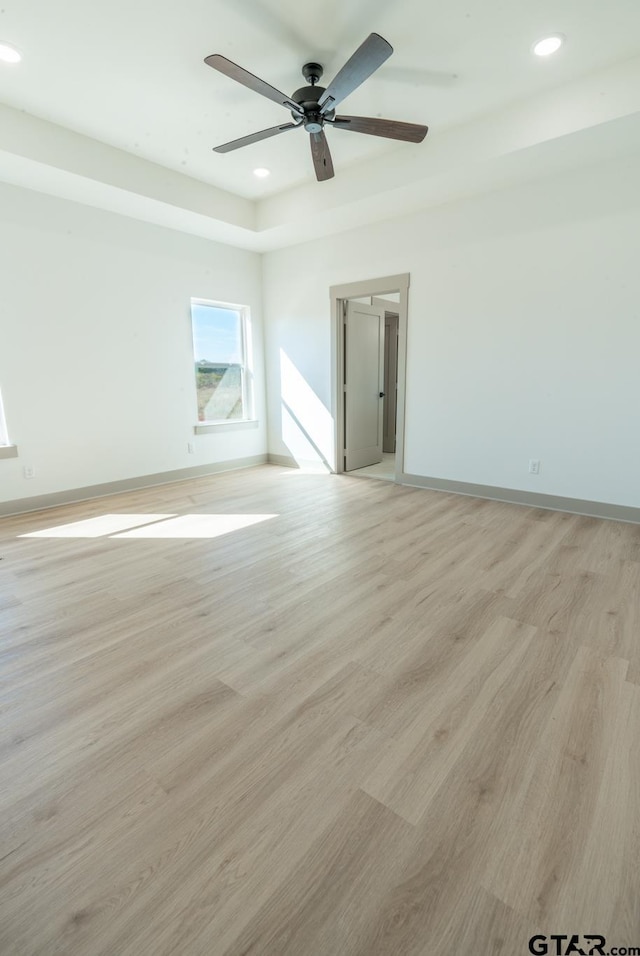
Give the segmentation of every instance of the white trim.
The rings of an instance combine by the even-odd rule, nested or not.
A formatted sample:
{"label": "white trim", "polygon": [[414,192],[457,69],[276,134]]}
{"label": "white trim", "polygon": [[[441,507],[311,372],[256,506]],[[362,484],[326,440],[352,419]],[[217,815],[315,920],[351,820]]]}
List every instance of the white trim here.
{"label": "white trim", "polygon": [[250,429],[256,429],[259,425],[258,419],[230,419],[232,420],[213,422],[205,422],[199,423],[194,426],[194,434],[198,435],[202,435],[220,432]]}
{"label": "white trim", "polygon": [[283,467],[288,467],[296,469],[300,469],[300,464],[291,456],[281,455],[269,453],[267,457],[269,462],[267,463]]}
{"label": "white trim", "polygon": [[334,423],[334,472],[344,473],[344,400],[343,377],[344,362],[342,302],[346,299],[379,296],[390,293],[399,293],[399,302],[395,304],[399,318],[398,351],[398,374],[395,479],[399,483],[404,470],[404,453],[407,345],[408,327],[408,294],[410,282],[410,273],[361,281],[330,287],[332,321],[331,336],[331,411]]}
{"label": "white trim", "polygon": [[640,508],[609,503],[558,496],[520,490],[475,484],[404,473],[399,478],[401,484],[436,491],[499,501],[510,504],[530,507],[629,523],[640,524]]}
{"label": "white trim", "polygon": [[54,507],[90,499],[100,498],[144,488],[214,475],[219,473],[243,469],[267,464],[267,455],[263,454],[240,459],[235,459],[177,470],[131,478],[113,482],[42,495],[0,502],[0,517],[28,512],[45,510]]}

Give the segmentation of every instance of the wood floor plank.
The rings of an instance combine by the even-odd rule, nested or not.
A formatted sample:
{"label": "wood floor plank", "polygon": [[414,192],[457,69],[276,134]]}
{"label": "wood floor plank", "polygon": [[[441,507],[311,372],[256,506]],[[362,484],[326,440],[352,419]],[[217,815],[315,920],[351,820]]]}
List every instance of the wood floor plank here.
{"label": "wood floor plank", "polygon": [[[629,849],[618,831],[619,810],[623,819],[628,811],[630,768],[634,761],[627,730],[621,741],[619,735],[628,725],[630,706],[637,689],[625,682],[626,663],[614,658],[604,660],[590,648],[579,647],[561,693],[555,700],[545,732],[530,756],[527,775],[521,780],[505,818],[501,847],[485,877],[485,883],[502,901],[548,925],[564,925],[568,913],[582,925],[588,919],[598,919],[598,924],[610,930],[613,907],[629,891],[625,884],[627,849],[634,855],[637,849],[636,840]],[[608,776],[614,768],[621,772],[613,785]],[[600,894],[604,881],[614,890],[611,894]],[[571,876],[572,870],[582,873],[579,881]]]}
{"label": "wood floor plank", "polygon": [[[474,954],[474,956],[517,956],[521,953],[529,953],[528,941],[538,932],[539,927],[529,919],[516,912],[491,894],[481,885],[470,890],[460,911],[452,915],[449,925],[444,928],[439,941],[439,951],[444,954]],[[425,956],[432,951],[430,946],[425,946],[422,951]]]}
{"label": "wood floor plank", "polygon": [[[395,956],[509,956],[526,952],[535,933],[600,932],[615,946],[640,946],[640,527],[354,478],[263,466],[2,519],[0,526],[0,947],[1,956]],[[269,519],[212,537],[216,515],[270,515]],[[128,524],[144,529],[147,517],[157,537],[117,537]],[[179,537],[171,537],[162,514],[189,517]]]}
{"label": "wood floor plank", "polygon": [[263,907],[232,944],[219,950],[227,956],[248,956],[253,953],[278,953],[285,956],[303,953],[340,953],[346,956],[360,952],[360,942],[387,892],[388,884],[399,877],[403,848],[406,853],[414,837],[410,826],[385,807],[360,791],[340,815],[330,829],[322,834],[299,865],[268,899]]}
{"label": "wood floor plank", "polygon": [[[495,707],[505,685],[513,681],[513,671],[520,666],[536,630],[518,622],[498,618],[491,628],[476,642],[454,670],[445,676],[430,673],[435,679],[417,684],[421,707],[412,707],[412,719],[406,728],[399,729],[394,722],[396,743],[364,784],[364,790],[411,823],[418,823],[427,812],[430,804],[475,735],[478,726],[487,710]],[[416,686],[412,674],[407,674],[394,689],[396,696],[411,697]]]}

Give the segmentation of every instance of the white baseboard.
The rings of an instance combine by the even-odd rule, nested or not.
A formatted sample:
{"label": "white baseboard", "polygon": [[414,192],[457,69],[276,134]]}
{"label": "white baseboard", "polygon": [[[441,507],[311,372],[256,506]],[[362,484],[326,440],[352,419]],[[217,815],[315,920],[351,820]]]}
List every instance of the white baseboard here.
{"label": "white baseboard", "polygon": [[574,498],[550,495],[533,492],[449,480],[403,473],[399,479],[399,483],[410,486],[500,501],[508,503],[593,517],[640,524],[640,508]]}
{"label": "white baseboard", "polygon": [[292,457],[284,455],[273,454],[269,453],[267,457],[268,463],[284,467],[298,468],[299,466],[298,462]]}
{"label": "white baseboard", "polygon": [[108,483],[73,489],[37,496],[0,502],[0,517],[41,510],[85,500],[133,491],[138,489],[222,473],[229,471],[253,467],[267,463],[267,455],[265,454],[154,474],[130,478]]}
{"label": "white baseboard", "polygon": [[[132,478],[37,496],[0,502],[0,517],[41,510],[72,503],[190,479],[258,466],[267,463],[283,467],[300,468],[300,464],[293,458],[285,455],[269,454],[255,456]],[[631,523],[640,524],[640,508],[504,488],[402,473],[397,480],[399,484],[520,505]]]}
{"label": "white baseboard", "polygon": [[274,454],[268,454],[268,463],[279,466],[297,469],[307,473],[328,474],[332,473],[330,466],[325,462],[316,458],[312,459],[295,459],[289,456]]}

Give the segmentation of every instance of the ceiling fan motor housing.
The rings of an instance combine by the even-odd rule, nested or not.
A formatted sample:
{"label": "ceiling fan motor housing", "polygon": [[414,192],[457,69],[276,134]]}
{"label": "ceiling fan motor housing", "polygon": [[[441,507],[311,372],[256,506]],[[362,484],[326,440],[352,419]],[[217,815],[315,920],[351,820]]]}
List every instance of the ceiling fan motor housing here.
{"label": "ceiling fan motor housing", "polygon": [[[321,132],[325,119],[332,120],[335,115],[335,110],[330,110],[321,115],[318,103],[325,91],[324,87],[316,85],[323,73],[322,65],[315,63],[308,63],[303,66],[302,71],[303,76],[311,85],[300,88],[292,94],[291,100],[299,104],[305,111],[303,122],[306,130],[311,133]],[[294,120],[299,121],[298,113],[291,112]]]}

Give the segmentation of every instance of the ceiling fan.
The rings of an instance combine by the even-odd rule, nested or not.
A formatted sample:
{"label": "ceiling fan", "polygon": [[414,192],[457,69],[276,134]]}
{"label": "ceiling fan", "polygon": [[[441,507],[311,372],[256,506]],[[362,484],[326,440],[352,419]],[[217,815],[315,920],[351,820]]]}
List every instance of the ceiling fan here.
{"label": "ceiling fan", "polygon": [[324,129],[325,122],[336,128],[402,141],[418,143],[423,141],[428,131],[428,126],[377,118],[336,115],[335,107],[378,69],[393,52],[391,45],[377,33],[372,33],[351,56],[327,88],[317,85],[324,71],[319,63],[306,63],[301,73],[309,85],[298,89],[289,97],[220,54],[213,54],[205,58],[206,64],[254,91],[280,104],[291,112],[294,121],[248,135],[214,148],[216,152],[225,153],[303,126],[310,135],[311,152],[317,180],[324,181],[334,177],[334,169]]}

